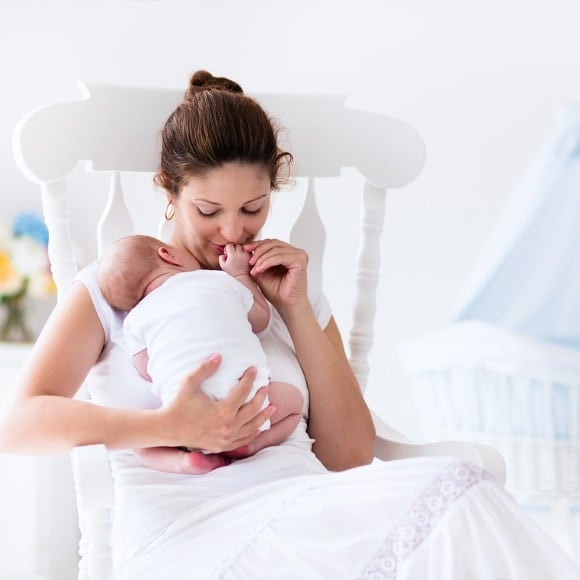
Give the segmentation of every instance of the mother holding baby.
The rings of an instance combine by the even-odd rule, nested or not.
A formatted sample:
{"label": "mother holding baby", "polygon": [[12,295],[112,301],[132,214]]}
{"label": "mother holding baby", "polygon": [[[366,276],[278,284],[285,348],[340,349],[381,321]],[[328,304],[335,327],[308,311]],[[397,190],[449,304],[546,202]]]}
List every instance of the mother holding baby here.
{"label": "mother holding baby", "polygon": [[[101,294],[96,263],[82,270],[44,328],[18,384],[18,395],[0,428],[0,451],[41,454],[64,452],[76,446],[103,443],[108,448],[115,481],[115,513],[113,546],[116,578],[146,579],[211,578],[256,579],[422,578],[579,578],[578,570],[489,475],[471,463],[456,458],[430,457],[372,463],[375,432],[371,417],[346,356],[340,335],[324,295],[308,279],[306,252],[276,239],[256,240],[268,216],[272,191],[280,187],[292,158],[278,147],[276,128],[264,110],[234,82],[200,70],[192,75],[185,97],[163,126],[161,157],[155,181],[166,192],[169,216],[175,221],[170,245],[193,256],[203,269],[218,270],[225,246],[240,246],[250,254],[250,275],[272,307],[270,324],[258,335],[274,379],[298,387],[305,403],[295,431],[283,442],[240,460],[216,462],[214,470],[200,475],[165,472],[144,465],[134,450],[164,448],[170,453],[183,453],[183,448],[208,450],[219,456],[251,444],[260,436],[260,428],[274,413],[263,388],[249,398],[255,373],[251,367],[222,401],[209,398],[199,386],[220,367],[220,355],[207,358],[180,381],[175,397],[163,405],[133,365],[124,345],[123,324],[126,312],[111,307]],[[95,404],[72,399],[85,379]]]}

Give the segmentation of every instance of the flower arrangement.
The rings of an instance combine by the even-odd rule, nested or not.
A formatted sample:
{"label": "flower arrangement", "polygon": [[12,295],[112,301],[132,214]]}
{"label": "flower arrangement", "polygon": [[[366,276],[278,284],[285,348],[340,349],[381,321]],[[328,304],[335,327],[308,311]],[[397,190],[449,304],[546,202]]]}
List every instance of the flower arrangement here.
{"label": "flower arrangement", "polygon": [[34,338],[26,322],[26,310],[31,300],[38,300],[56,293],[56,288],[50,272],[47,250],[48,240],[48,232],[44,223],[38,215],[32,212],[27,212],[16,215],[10,228],[0,225],[0,307],[4,316],[0,326],[0,341],[30,341]]}

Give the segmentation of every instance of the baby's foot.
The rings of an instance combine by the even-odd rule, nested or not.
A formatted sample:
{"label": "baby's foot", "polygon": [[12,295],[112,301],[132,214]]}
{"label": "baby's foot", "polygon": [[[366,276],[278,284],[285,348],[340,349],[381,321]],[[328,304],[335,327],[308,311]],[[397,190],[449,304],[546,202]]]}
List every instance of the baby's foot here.
{"label": "baby's foot", "polygon": [[207,473],[215,469],[229,464],[230,462],[227,458],[220,454],[206,454],[196,451],[183,451],[182,462],[182,472],[186,474],[191,474],[195,475]]}
{"label": "baby's foot", "polygon": [[255,451],[252,445],[248,444],[227,452],[222,453],[226,458],[234,460],[241,459],[248,457],[255,454]]}

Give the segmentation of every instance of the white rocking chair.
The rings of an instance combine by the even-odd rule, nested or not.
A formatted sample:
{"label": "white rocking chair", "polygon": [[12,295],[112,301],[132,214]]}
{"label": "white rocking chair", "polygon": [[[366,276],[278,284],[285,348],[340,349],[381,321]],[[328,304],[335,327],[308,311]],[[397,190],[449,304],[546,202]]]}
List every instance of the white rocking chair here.
{"label": "white rocking chair", "polygon": [[[276,193],[270,233],[307,249],[311,257],[311,275],[321,278],[330,270],[332,243],[325,254],[325,223],[337,222],[337,198],[336,189],[330,204],[330,215],[323,216],[323,180],[313,178],[331,178],[341,175],[341,168],[355,167],[363,178],[353,193],[359,198],[344,196],[338,202],[361,208],[359,218],[346,221],[357,222],[359,251],[350,278],[340,263],[342,284],[355,279],[351,327],[338,320],[344,334],[349,336],[350,361],[363,390],[369,374],[367,359],[373,340],[373,328],[380,261],[380,236],[384,221],[386,189],[404,186],[420,173],[424,160],[424,143],[415,131],[396,119],[346,108],[342,96],[254,95],[264,108],[288,130],[288,145],[295,158],[294,174],[303,191]],[[76,183],[78,162],[83,160],[88,171],[110,173],[111,185],[103,214],[95,226],[98,252],[121,236],[137,231],[165,237],[158,225],[162,222],[164,197],[161,192],[151,196],[150,208],[143,192],[133,207],[128,185],[136,172],[154,173],[157,162],[157,135],[164,121],[182,98],[182,91],[89,85],[80,84],[83,100],[52,105],[32,112],[20,122],[13,137],[16,160],[24,175],[41,186],[43,209],[50,234],[49,254],[54,277],[61,294],[77,273],[75,250],[80,245],[73,241],[67,184]],[[113,486],[105,447],[98,445],[75,449],[72,456],[81,534],[79,578],[103,580],[111,576],[110,526],[113,512]],[[505,479],[504,461],[498,452],[487,446],[452,441],[417,445],[387,425],[373,414],[378,434],[375,445],[375,457],[386,460],[429,455],[455,455],[468,458],[491,472],[502,485]],[[322,283],[332,303],[337,285]],[[293,228],[287,216],[292,216],[296,223]],[[342,173],[349,181],[349,172]]]}

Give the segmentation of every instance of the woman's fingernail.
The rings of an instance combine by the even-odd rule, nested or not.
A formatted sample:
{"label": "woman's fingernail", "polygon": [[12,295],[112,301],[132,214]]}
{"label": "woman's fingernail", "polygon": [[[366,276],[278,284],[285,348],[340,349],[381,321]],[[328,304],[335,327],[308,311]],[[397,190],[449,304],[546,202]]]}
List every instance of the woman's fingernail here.
{"label": "woman's fingernail", "polygon": [[220,359],[220,354],[218,353],[214,353],[209,356],[209,360],[212,362],[218,362]]}

